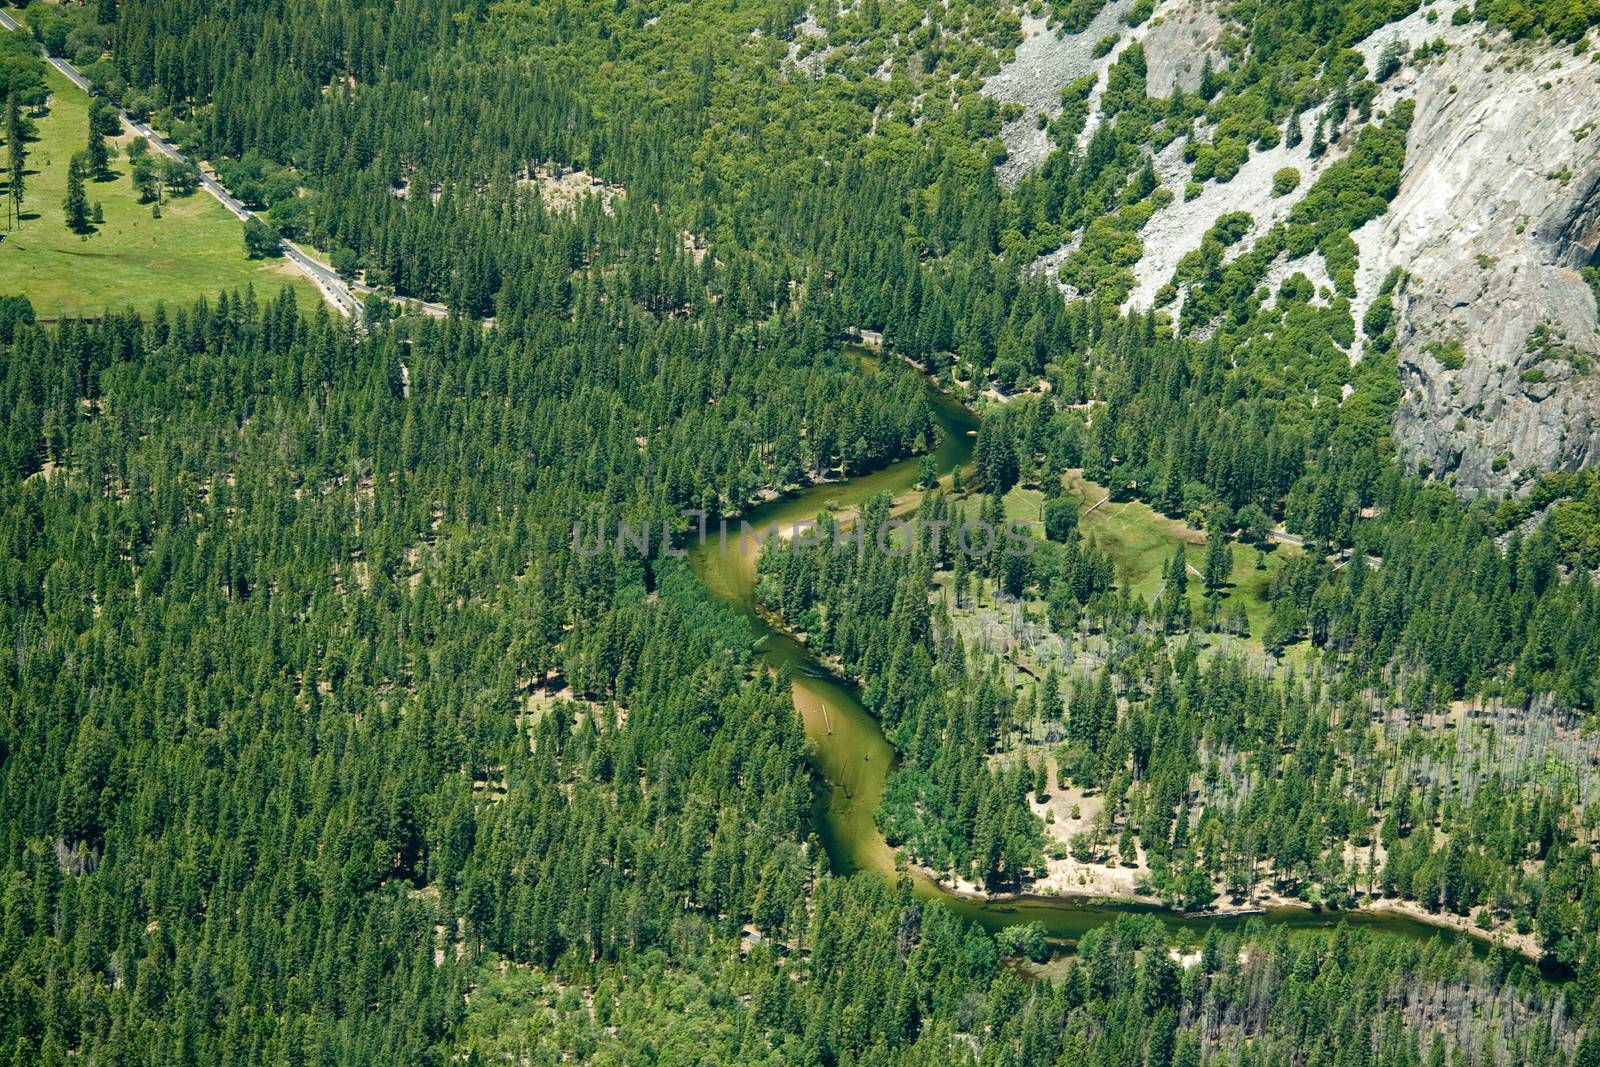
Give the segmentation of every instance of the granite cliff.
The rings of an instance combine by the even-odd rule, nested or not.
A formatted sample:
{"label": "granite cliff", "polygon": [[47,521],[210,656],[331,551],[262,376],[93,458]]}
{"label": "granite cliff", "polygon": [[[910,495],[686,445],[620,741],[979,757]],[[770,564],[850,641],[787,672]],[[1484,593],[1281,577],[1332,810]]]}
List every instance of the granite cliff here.
{"label": "granite cliff", "polygon": [[[1370,78],[1396,50],[1405,58],[1384,73],[1371,110],[1381,116],[1406,99],[1416,103],[1400,185],[1388,209],[1352,234],[1361,252],[1351,307],[1356,326],[1351,362],[1369,356],[1359,327],[1387,277],[1397,268],[1403,273],[1393,290],[1395,342],[1381,357],[1395,360],[1402,391],[1392,430],[1397,449],[1408,468],[1450,482],[1462,493],[1517,491],[1537,471],[1576,469],[1600,458],[1600,345],[1595,288],[1583,273],[1600,251],[1600,43],[1593,32],[1582,46],[1538,37],[1518,40],[1445,1],[1422,6],[1356,44]],[[1134,41],[1142,46],[1152,95],[1194,86],[1203,59],[1222,69],[1242,42],[1225,9],[1201,0],[1162,0],[1147,21],[1130,28],[1120,19],[1125,5],[1109,3],[1087,32],[1071,36],[1030,23],[1016,61],[992,80],[986,92],[1023,103],[1027,112],[1003,131],[1009,153],[999,176],[1010,186],[1041,164],[1051,148],[1036,117],[1055,115],[1061,87],[1089,72],[1099,76]],[[1181,141],[1154,155],[1155,172],[1173,195],[1144,225],[1128,308],[1150,308],[1182,259],[1221,217],[1243,210],[1253,220],[1243,248],[1285,217],[1321,173],[1348,150],[1350,138],[1314,159],[1305,143],[1258,148],[1231,179],[1188,189]],[[1271,288],[1298,270],[1325,294],[1333,287],[1318,254],[1276,261],[1263,282]],[[1273,188],[1273,175],[1290,165],[1304,178],[1288,196]],[[1107,31],[1121,34],[1118,44],[1095,59],[1090,49]],[[1041,256],[1037,269],[1052,271],[1075,245]],[[1203,140],[1210,134],[1201,122],[1193,135]],[[1083,138],[1101,118],[1092,111]]]}

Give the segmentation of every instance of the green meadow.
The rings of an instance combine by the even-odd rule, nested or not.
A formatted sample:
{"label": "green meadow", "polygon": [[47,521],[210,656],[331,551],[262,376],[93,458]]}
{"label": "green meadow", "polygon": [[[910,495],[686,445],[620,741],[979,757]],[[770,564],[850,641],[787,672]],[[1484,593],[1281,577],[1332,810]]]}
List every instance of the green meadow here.
{"label": "green meadow", "polygon": [[51,94],[46,113],[32,116],[37,139],[28,145],[23,219],[0,242],[0,292],[27,295],[41,319],[98,315],[110,308],[149,311],[159,302],[178,307],[198,297],[252,285],[263,298],[290,284],[308,309],[320,298],[315,289],[284,260],[251,261],[245,257],[240,222],[203,191],[161,203],[161,218],[153,218],[152,205],[138,202],[126,153],[131,135],[116,137],[111,181],[86,180],[88,203],[100,203],[105,221],[81,236],[67,229],[63,207],[70,160],[87,142],[89,96],[51,67],[46,77]]}
{"label": "green meadow", "polygon": [[[1080,471],[1069,471],[1065,477],[1065,490],[1080,503],[1080,528],[1086,540],[1108,553],[1114,561],[1117,584],[1150,601],[1156,596],[1175,547],[1182,542],[1191,571],[1190,598],[1197,613],[1203,608],[1198,572],[1203,568],[1206,544],[1204,533],[1166,516],[1139,501],[1108,501],[1105,488],[1084,478]],[[1268,545],[1263,555],[1253,546],[1233,541],[1231,545],[1234,561],[1231,585],[1222,603],[1223,609],[1242,607],[1249,621],[1251,640],[1258,641],[1270,614],[1268,593],[1272,579],[1288,554],[1299,550],[1287,545]],[[1039,514],[1041,495],[1037,490],[1015,490],[1007,500],[1007,516],[1034,520]],[[1258,569],[1258,557],[1265,567]]]}

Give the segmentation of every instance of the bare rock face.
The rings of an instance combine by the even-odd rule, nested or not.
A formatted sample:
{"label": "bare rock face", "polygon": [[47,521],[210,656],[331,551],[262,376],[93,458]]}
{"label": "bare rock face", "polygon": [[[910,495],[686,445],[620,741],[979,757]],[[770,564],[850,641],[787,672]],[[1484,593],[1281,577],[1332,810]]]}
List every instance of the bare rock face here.
{"label": "bare rock face", "polygon": [[[1383,83],[1373,108],[1380,117],[1405,100],[1416,101],[1401,186],[1388,211],[1353,234],[1360,251],[1353,310],[1359,335],[1351,359],[1363,358],[1362,318],[1393,269],[1405,272],[1393,292],[1395,347],[1402,394],[1392,429],[1400,455],[1412,470],[1452,481],[1461,493],[1515,491],[1535,471],[1575,469],[1600,459],[1600,341],[1595,296],[1579,270],[1600,263],[1600,52],[1544,41],[1516,42],[1474,20],[1454,26],[1452,15],[1471,0],[1440,0],[1380,29],[1356,46],[1371,74],[1396,40],[1412,51],[1443,39],[1443,56],[1424,52]],[[1211,0],[1158,0],[1153,17],[1130,31],[1121,20],[1132,0],[1111,0],[1084,34],[1056,36],[1038,19],[1027,19],[1015,59],[983,88],[989,95],[1023,104],[1024,114],[1001,130],[1010,152],[998,175],[1008,188],[1040,164],[1053,148],[1038,119],[1058,114],[1060,89],[1086,73],[1099,78],[1080,143],[1095,127],[1106,68],[1130,41],[1142,43],[1151,92],[1194,87],[1207,54],[1218,69],[1227,24]],[[1181,256],[1226,212],[1247,210],[1257,234],[1282,217],[1345,147],[1339,144],[1313,162],[1305,145],[1257,152],[1228,184],[1207,183],[1199,197],[1177,197],[1148,221],[1129,307],[1149,307]],[[1178,193],[1187,174],[1173,147],[1154,159],[1162,183]],[[1303,175],[1299,189],[1283,197],[1273,195],[1272,175],[1287,164]],[[1111,32],[1121,36],[1116,49],[1095,58],[1095,44]],[[1047,271],[1071,252],[1072,242],[1035,264]],[[1307,270],[1306,264],[1284,263],[1273,271]]]}
{"label": "bare rock face", "polygon": [[[1151,17],[1134,29],[1124,22],[1135,0],[1108,0],[1085,29],[1074,34],[1051,29],[1042,17],[1022,16],[1023,36],[1012,61],[984,84],[983,92],[1000,100],[1022,104],[1023,115],[1005,124],[1001,133],[1009,154],[996,173],[1001,186],[1010,189],[1041,165],[1055,147],[1039,122],[1041,115],[1048,121],[1061,112],[1061,90],[1090,73],[1099,80],[1091,97],[1089,119],[1079,137],[1079,148],[1086,144],[1100,118],[1099,103],[1107,71],[1127,45],[1138,40],[1144,47],[1150,92],[1164,96],[1175,84],[1190,92],[1199,84],[1206,57],[1218,72],[1227,68],[1227,58],[1216,48],[1225,30],[1215,0],[1159,0]],[[1096,54],[1100,42],[1115,37],[1118,43],[1108,52]]]}
{"label": "bare rock face", "polygon": [[1170,0],[1158,5],[1142,40],[1146,58],[1147,84],[1152,95],[1166,96],[1175,84],[1187,93],[1199,87],[1205,60],[1209,57],[1215,70],[1226,70],[1227,60],[1216,48],[1225,27],[1218,13],[1203,0]]}
{"label": "bare rock face", "polygon": [[1395,293],[1396,343],[1403,394],[1393,426],[1397,446],[1411,468],[1440,478],[1453,474],[1458,492],[1514,490],[1530,470],[1570,470],[1600,459],[1600,345],[1595,298],[1578,269],[1595,261],[1600,230],[1600,64],[1565,47],[1518,45],[1465,25],[1451,30],[1447,55],[1401,77],[1415,84],[1395,87],[1418,102],[1401,187],[1387,214],[1358,230],[1363,304],[1393,266],[1407,273]]}

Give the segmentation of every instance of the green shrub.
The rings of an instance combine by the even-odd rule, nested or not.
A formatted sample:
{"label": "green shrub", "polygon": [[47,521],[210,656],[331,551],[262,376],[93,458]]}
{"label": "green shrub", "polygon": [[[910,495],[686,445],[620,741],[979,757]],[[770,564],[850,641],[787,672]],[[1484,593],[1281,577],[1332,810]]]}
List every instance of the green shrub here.
{"label": "green shrub", "polygon": [[1272,192],[1275,197],[1282,197],[1297,188],[1300,183],[1301,177],[1300,172],[1295,167],[1284,167],[1275,172],[1273,180]]}
{"label": "green shrub", "polygon": [[1458,339],[1451,338],[1432,341],[1426,345],[1424,351],[1431,355],[1444,367],[1448,370],[1459,370],[1464,364],[1464,348]]}
{"label": "green shrub", "polygon": [[1402,269],[1396,266],[1387,275],[1377,295],[1366,311],[1362,323],[1362,329],[1368,344],[1377,352],[1386,352],[1391,348],[1394,340],[1393,325],[1393,315],[1394,311],[1392,294],[1403,275]]}
{"label": "green shrub", "polygon": [[248,258],[252,259],[271,258],[281,255],[281,245],[279,233],[258,217],[252,216],[244,224],[243,230],[245,251]]}
{"label": "green shrub", "polygon": [[1254,220],[1248,212],[1237,211],[1225,214],[1217,219],[1206,235],[1213,238],[1226,248],[1238,243],[1249,230]]}
{"label": "green shrub", "polygon": [[1038,921],[1022,925],[1005,927],[996,934],[996,946],[1003,955],[1014,956],[1022,956],[1036,963],[1041,963],[1049,958],[1049,946],[1043,926]]}
{"label": "green shrub", "polygon": [[1052,16],[1066,33],[1078,33],[1083,31],[1105,5],[1105,0],[1069,0],[1064,3],[1052,3],[1051,8]]}
{"label": "green shrub", "polygon": [[[1473,16],[1483,19],[1493,26],[1503,27],[1519,38],[1546,36],[1575,43],[1583,38],[1588,29],[1600,21],[1600,6],[1584,0],[1478,0],[1472,11]],[[1458,8],[1453,19],[1460,19],[1463,8]]]}
{"label": "green shrub", "polygon": [[1249,143],[1243,139],[1232,137],[1222,137],[1214,144],[1213,175],[1217,182],[1227,182],[1235,176],[1249,157]]}
{"label": "green shrub", "polygon": [[1349,232],[1385,211],[1398,188],[1406,151],[1406,138],[1414,113],[1414,101],[1402,101],[1383,125],[1363,127],[1349,156],[1329,166],[1291,211],[1286,221],[1285,246],[1291,258],[1300,258],[1314,249],[1320,250],[1341,292],[1352,292],[1345,279],[1353,279],[1357,251]]}

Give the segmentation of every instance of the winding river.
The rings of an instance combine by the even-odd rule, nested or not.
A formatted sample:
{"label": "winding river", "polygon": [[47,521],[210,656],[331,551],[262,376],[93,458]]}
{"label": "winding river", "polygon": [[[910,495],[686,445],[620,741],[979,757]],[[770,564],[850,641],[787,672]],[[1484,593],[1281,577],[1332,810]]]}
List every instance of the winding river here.
{"label": "winding river", "polygon": [[[803,720],[821,782],[813,802],[813,822],[835,872],[874,871],[892,879],[897,875],[894,852],[876,826],[875,815],[895,753],[873,717],[861,703],[854,686],[825,667],[794,636],[773,626],[757,608],[755,554],[741,554],[732,535],[724,552],[713,539],[689,552],[691,568],[712,596],[739,612],[748,622],[754,647],[769,668],[792,667],[794,702]],[[1466,935],[1396,913],[1380,911],[1324,911],[1280,906],[1247,914],[1185,914],[1155,905],[1088,897],[1027,895],[986,898],[958,892],[919,871],[911,872],[916,896],[935,900],[990,929],[1037,920],[1052,938],[1071,943],[1088,931],[1128,913],[1154,914],[1173,930],[1195,937],[1211,927],[1234,928],[1256,917],[1269,924],[1297,927],[1330,927],[1340,922],[1380,929],[1395,936],[1460,938]],[[857,478],[816,485],[761,505],[745,518],[758,533],[814,518],[823,511],[852,509],[879,493],[902,494],[918,484],[918,459],[909,459]],[[929,402],[942,435],[934,455],[941,477],[970,464],[978,419],[970,410],[928,382]],[[1475,950],[1488,951],[1484,941],[1471,937]],[[863,355],[871,371],[877,361]]]}

